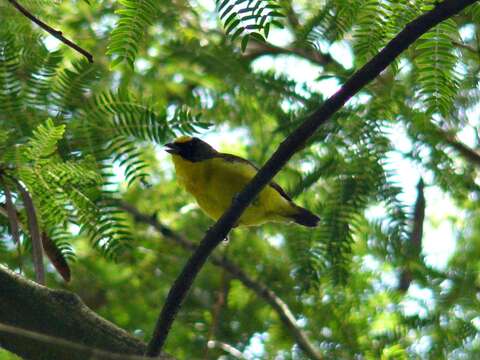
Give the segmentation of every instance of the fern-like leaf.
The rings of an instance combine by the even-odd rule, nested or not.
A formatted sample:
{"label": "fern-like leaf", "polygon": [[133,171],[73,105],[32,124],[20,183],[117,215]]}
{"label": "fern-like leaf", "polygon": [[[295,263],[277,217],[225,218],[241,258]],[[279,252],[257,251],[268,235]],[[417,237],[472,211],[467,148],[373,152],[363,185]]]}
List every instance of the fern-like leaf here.
{"label": "fern-like leaf", "polygon": [[65,131],[65,125],[55,126],[52,120],[48,119],[45,124],[40,125],[33,131],[33,135],[24,149],[24,154],[28,160],[35,161],[52,156],[57,149],[57,143],[62,138]]}
{"label": "fern-like leaf", "polygon": [[103,160],[110,158],[125,169],[126,181],[130,184],[137,179],[145,178],[146,174],[145,169],[147,165],[142,159],[137,140],[152,141],[158,144],[163,144],[174,136],[176,131],[185,134],[191,134],[197,132],[199,128],[207,128],[209,124],[202,122],[198,112],[185,105],[174,109],[173,114],[168,117],[163,110],[159,111],[151,104],[137,99],[132,95],[127,93],[104,92],[95,97],[87,110],[80,119],[80,126],[86,127],[86,136],[93,142],[95,138],[102,140],[107,137],[113,139],[106,143],[104,141],[99,143],[100,147],[92,150],[98,159]]}
{"label": "fern-like leaf", "polygon": [[350,31],[355,23],[362,7],[362,1],[332,0],[326,3],[318,12],[307,21],[297,36],[297,41],[301,43],[305,42],[311,47],[320,51],[320,44],[326,40],[331,42],[342,39],[344,35]]}
{"label": "fern-like leaf", "polygon": [[61,51],[50,52],[46,51],[40,64],[35,64],[33,69],[29,75],[30,75],[24,90],[26,101],[29,106],[45,110],[45,105],[50,103],[50,97],[54,79],[60,64],[63,58]]}
{"label": "fern-like leaf", "polygon": [[449,19],[443,22],[421,37],[418,42],[416,48],[418,55],[415,62],[419,69],[418,79],[418,83],[422,97],[429,111],[442,114],[444,116],[448,114],[454,102],[458,87],[457,75],[455,67],[457,62],[457,58],[454,53],[454,48],[452,44],[452,39],[458,39],[458,30],[454,20]]}
{"label": "fern-like leaf", "polygon": [[116,56],[110,65],[114,67],[121,63],[125,62],[133,69],[134,64],[138,51],[139,45],[149,26],[152,24],[157,12],[156,0],[141,0],[137,1],[131,0],[119,0],[121,8],[114,12],[119,16],[116,26],[111,35],[108,47],[108,54]]}
{"label": "fern-like leaf", "polygon": [[271,26],[275,25],[279,27],[283,27],[279,20],[285,16],[281,11],[281,7],[276,0],[216,0],[217,10],[222,21],[227,35],[233,40],[242,36],[242,49],[245,50],[250,37],[254,38],[260,41],[264,41],[268,36]]}
{"label": "fern-like leaf", "polygon": [[18,76],[20,66],[19,51],[16,46],[13,36],[1,35],[0,40],[0,120],[3,121],[14,122],[13,116],[17,122],[21,116],[22,103],[21,98],[21,85]]}
{"label": "fern-like leaf", "polygon": [[53,101],[57,106],[60,111],[64,113],[80,106],[85,102],[85,97],[88,88],[91,88],[91,84],[97,79],[97,72],[96,65],[90,63],[85,59],[72,62],[72,69],[64,68],[56,77],[53,86]]}
{"label": "fern-like leaf", "polygon": [[168,137],[174,135],[167,123],[166,115],[163,111],[159,112],[150,104],[136,99],[131,94],[123,93],[104,92],[96,96],[93,102],[85,115],[88,127],[93,127],[97,132],[101,132],[102,129],[125,136],[132,136],[138,139],[153,141],[160,144],[164,143]]}
{"label": "fern-like leaf", "polygon": [[356,40],[354,46],[356,55],[358,58],[359,63],[363,64],[376,54],[387,43],[387,27],[391,14],[391,6],[390,1],[376,0],[367,0],[363,5],[360,11],[356,30],[354,35]]}

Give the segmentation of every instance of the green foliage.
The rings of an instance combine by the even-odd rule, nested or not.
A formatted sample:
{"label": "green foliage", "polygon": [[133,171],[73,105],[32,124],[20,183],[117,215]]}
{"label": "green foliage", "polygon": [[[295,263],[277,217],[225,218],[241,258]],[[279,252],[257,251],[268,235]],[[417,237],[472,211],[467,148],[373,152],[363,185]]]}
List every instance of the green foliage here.
{"label": "green foliage", "polygon": [[114,12],[119,16],[114,30],[111,35],[108,53],[116,56],[111,65],[113,67],[125,61],[132,69],[138,52],[138,48],[146,32],[155,19],[158,10],[157,1],[151,0],[131,1],[133,0],[120,0],[119,3],[122,7]]}
{"label": "green foliage", "polygon": [[391,12],[390,1],[374,0],[367,0],[363,5],[359,15],[355,35],[357,39],[355,46],[356,53],[361,64],[365,63],[381,49],[386,43],[388,41],[386,31],[388,29],[387,25],[391,17]]}
{"label": "green foliage", "polygon": [[82,59],[83,60],[72,62],[72,69],[66,68],[62,69],[57,75],[53,84],[53,90],[54,94],[53,103],[63,112],[79,107],[89,91],[91,90],[91,86],[98,76],[96,67],[91,64],[86,60]]}
{"label": "green foliage", "polygon": [[[168,119],[164,110],[155,110],[152,105],[138,101],[130,94],[116,94],[112,92],[103,92],[92,98],[92,94],[98,75],[98,68],[83,60],[66,65],[61,51],[48,52],[42,43],[36,43],[28,52],[17,45],[17,39],[7,34],[0,39],[1,130],[0,146],[4,149],[0,155],[0,165],[25,184],[32,196],[40,216],[42,230],[52,235],[52,240],[56,242],[59,233],[58,244],[68,257],[72,254],[72,248],[66,244],[68,231],[74,225],[79,226],[81,233],[86,233],[95,246],[102,249],[107,256],[116,257],[131,244],[131,234],[123,216],[114,202],[116,192],[111,187],[114,175],[113,166],[118,164],[123,170],[129,186],[138,179],[145,180],[147,166],[142,157],[142,150],[135,144],[135,140],[153,141],[160,144],[175,135],[173,130],[188,133],[196,131],[198,126],[205,127],[197,114],[184,106],[178,109]],[[42,55],[41,61],[31,61],[36,54]],[[53,115],[56,119],[45,122],[45,118]],[[26,74],[19,79],[18,73]]]}
{"label": "green foliage", "polygon": [[35,202],[41,225],[45,232],[60,235],[52,238],[60,243],[60,248],[67,251],[66,255],[71,255],[71,249],[62,240],[66,239],[64,229],[68,228],[69,224],[79,224],[88,234],[95,245],[101,247],[109,255],[115,255],[114,251],[129,241],[128,232],[126,226],[122,224],[122,219],[116,214],[116,210],[107,205],[100,208],[97,204],[99,200],[96,188],[102,183],[102,179],[95,169],[95,164],[91,159],[63,161],[58,155],[57,143],[64,136],[65,125],[55,126],[52,120],[48,120],[45,124],[41,124],[33,133],[29,141],[21,147],[20,151],[24,158],[17,164],[14,176],[26,184],[27,188]]}
{"label": "green foliage", "polygon": [[[162,145],[170,138],[175,137],[175,130],[184,133],[194,133],[200,128],[208,127],[208,124],[202,123],[199,116],[187,106],[182,106],[175,109],[173,116],[168,117],[164,110],[157,110],[154,105],[148,102],[136,99],[132,94],[124,93],[105,92],[95,96],[80,118],[78,125],[93,144],[90,150],[98,159],[112,158],[113,162],[124,168],[124,174],[129,185],[139,178],[145,180],[147,174],[145,170],[148,166],[142,158],[140,150],[136,141],[150,141]],[[106,142],[107,137],[112,138]]]}
{"label": "green foliage", "polygon": [[[355,40],[354,47],[358,60],[358,65],[363,65],[375,55],[397,34],[403,29],[406,24],[422,14],[418,3],[406,0],[396,1],[366,0],[358,10],[357,20],[354,35]],[[396,70],[398,66],[398,58],[391,66]]]}
{"label": "green foliage", "polygon": [[21,105],[19,100],[20,94],[20,83],[17,75],[19,68],[18,50],[15,46],[14,40],[12,36],[5,36],[0,39],[0,99],[1,109],[4,114],[11,114],[11,116],[19,112]]}
{"label": "green foliage", "polygon": [[297,37],[300,43],[306,42],[310,46],[318,50],[320,49],[319,44],[323,39],[328,39],[331,41],[339,40],[348,32],[352,29],[352,27],[356,20],[359,11],[362,5],[362,2],[353,2],[337,0],[338,1],[328,1],[323,7],[319,9],[315,15],[308,19]]}
{"label": "green foliage", "polygon": [[91,105],[87,110],[83,117],[89,122],[88,126],[92,127],[95,131],[100,131],[104,129],[111,132],[113,131],[119,135],[130,136],[143,140],[150,140],[160,144],[165,142],[166,138],[173,135],[166,121],[166,116],[164,112],[158,113],[150,104],[136,100],[131,94],[125,93],[120,93],[106,92],[95,96]]}
{"label": "green foliage", "polygon": [[476,4],[472,4],[469,8],[469,11],[473,18],[474,19],[478,21],[478,20],[480,17],[480,5],[478,3],[474,3]]}
{"label": "green foliage", "polygon": [[[352,63],[358,68],[371,58],[410,21],[437,4],[434,0],[396,1],[359,0],[295,1],[223,1],[211,2],[163,1],[75,2],[49,6],[44,0],[24,3],[42,19],[94,54],[95,64],[89,64],[65,45],[56,43],[5,2],[0,13],[0,166],[23,225],[27,221],[23,204],[11,176],[27,187],[39,215],[41,229],[72,263],[72,283],[64,286],[78,293],[92,309],[148,342],[158,309],[189,254],[167,235],[174,233],[195,245],[212,223],[179,186],[169,158],[160,147],[180,134],[196,135],[214,143],[222,151],[238,154],[261,165],[284,139],[353,73],[341,64]],[[472,160],[479,145],[477,111],[479,101],[478,24],[479,5],[431,30],[325,124],[274,179],[300,204],[318,214],[322,220],[316,229],[280,224],[235,229],[214,255],[235,264],[255,282],[263,283],[280,301],[275,307],[225,269],[207,263],[180,312],[165,349],[180,359],[219,358],[226,355],[220,348],[205,350],[207,340],[217,340],[235,347],[247,357],[298,359],[307,358],[277,308],[283,303],[314,346],[328,359],[478,358],[478,294],[479,210],[478,163]],[[21,229],[19,250],[13,243],[8,218],[0,214],[0,263],[31,277],[32,271],[28,234]],[[415,184],[420,176],[425,179],[426,214],[423,248],[418,259],[410,259]],[[119,205],[124,200],[170,229],[162,234],[129,216]],[[397,291],[399,278],[408,265],[413,279],[408,293]],[[58,278],[46,267],[49,286],[58,286]],[[440,263],[440,251],[448,243],[449,260]],[[279,22],[286,27],[274,35],[271,29]],[[251,39],[259,40],[240,52],[235,41],[245,48]],[[4,203],[4,189],[0,187],[0,206]]]}
{"label": "green foliage", "polygon": [[447,20],[425,34],[418,42],[416,48],[418,52],[415,62],[419,69],[418,80],[420,93],[423,97],[428,110],[432,113],[437,113],[446,116],[452,108],[456,94],[458,89],[457,72],[456,66],[457,62],[457,58],[454,53],[455,49],[452,42],[459,39],[457,27],[453,20]]}
{"label": "green foliage", "polygon": [[225,28],[226,35],[231,37],[232,41],[241,36],[242,36],[242,50],[245,51],[250,37],[263,42],[268,36],[272,25],[283,27],[282,23],[279,20],[285,16],[281,11],[282,7],[274,0],[216,0],[217,10]]}
{"label": "green foliage", "polygon": [[65,130],[65,126],[61,126],[55,127],[52,120],[47,120],[45,125],[41,124],[38,128],[33,131],[32,137],[25,147],[23,153],[27,161],[31,161],[35,163],[38,163],[40,159],[51,157],[57,150],[57,142],[63,137]]}

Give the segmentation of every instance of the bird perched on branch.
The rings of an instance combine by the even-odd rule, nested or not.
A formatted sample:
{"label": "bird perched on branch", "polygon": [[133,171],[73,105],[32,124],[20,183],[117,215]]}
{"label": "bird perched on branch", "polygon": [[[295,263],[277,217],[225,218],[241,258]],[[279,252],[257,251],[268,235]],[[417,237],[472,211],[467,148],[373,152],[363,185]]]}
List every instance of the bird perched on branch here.
{"label": "bird perched on branch", "polygon": [[[252,163],[245,159],[231,154],[220,153],[207,143],[197,138],[183,136],[166,145],[167,150],[172,156],[178,180],[185,189],[194,196],[202,210],[210,217],[216,220],[230,207],[233,197],[241,191],[245,186],[256,174],[258,170]],[[320,219],[308,210],[297,205],[293,201],[277,183],[271,181],[261,192],[245,211],[239,220],[238,225],[248,226],[259,225],[269,221],[292,222],[309,227],[315,227]]]}

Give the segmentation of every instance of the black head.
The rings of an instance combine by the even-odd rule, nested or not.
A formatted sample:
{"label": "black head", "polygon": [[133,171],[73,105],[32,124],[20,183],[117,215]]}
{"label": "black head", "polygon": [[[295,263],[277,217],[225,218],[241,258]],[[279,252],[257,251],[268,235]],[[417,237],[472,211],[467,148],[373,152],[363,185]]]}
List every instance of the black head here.
{"label": "black head", "polygon": [[184,159],[189,161],[196,162],[211,158],[218,152],[207,143],[197,138],[193,137],[180,137],[173,142],[166,144],[167,149],[166,151],[172,154],[179,155]]}

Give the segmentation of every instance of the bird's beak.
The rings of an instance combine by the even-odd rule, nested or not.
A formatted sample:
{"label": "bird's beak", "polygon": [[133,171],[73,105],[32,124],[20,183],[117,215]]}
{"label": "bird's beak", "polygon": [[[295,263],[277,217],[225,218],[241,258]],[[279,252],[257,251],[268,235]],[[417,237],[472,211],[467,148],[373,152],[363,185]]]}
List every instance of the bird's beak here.
{"label": "bird's beak", "polygon": [[178,154],[180,151],[178,144],[172,143],[168,143],[164,146],[168,149],[164,150],[171,154]]}

